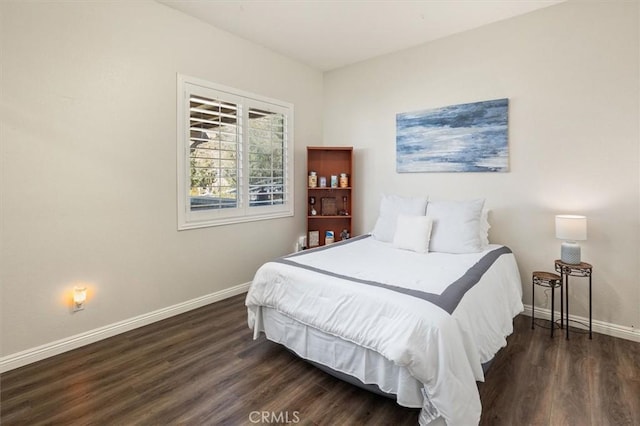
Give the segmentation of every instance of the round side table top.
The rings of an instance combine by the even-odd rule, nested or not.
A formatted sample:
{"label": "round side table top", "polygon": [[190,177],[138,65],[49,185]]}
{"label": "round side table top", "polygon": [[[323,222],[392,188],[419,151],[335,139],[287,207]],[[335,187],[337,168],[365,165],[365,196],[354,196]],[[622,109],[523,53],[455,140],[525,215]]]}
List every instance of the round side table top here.
{"label": "round side table top", "polygon": [[557,259],[554,263],[563,267],[575,269],[592,269],[592,265],[588,263],[584,262],[581,262],[577,264],[574,264],[566,263],[559,259]]}
{"label": "round side table top", "polygon": [[551,281],[557,281],[561,280],[561,279],[560,275],[554,273],[541,271],[534,271],[533,273],[533,277],[539,279],[539,280],[548,282]]}

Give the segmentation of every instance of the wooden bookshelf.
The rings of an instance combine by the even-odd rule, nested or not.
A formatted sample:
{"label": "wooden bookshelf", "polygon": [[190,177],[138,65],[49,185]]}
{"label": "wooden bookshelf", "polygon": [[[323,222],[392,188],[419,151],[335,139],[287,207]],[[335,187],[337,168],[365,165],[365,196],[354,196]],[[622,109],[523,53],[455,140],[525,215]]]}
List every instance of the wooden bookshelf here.
{"label": "wooden bookshelf", "polygon": [[[319,246],[325,245],[325,236],[327,231],[334,231],[334,242],[341,241],[341,232],[346,229],[350,236],[352,236],[352,204],[354,183],[353,178],[353,147],[307,147],[307,179],[312,172],[316,172],[317,182],[317,187],[310,187],[307,180],[307,242],[310,246],[309,231],[319,231]],[[347,174],[348,183],[346,187],[340,187],[340,174]],[[337,177],[337,187],[331,187],[331,176]],[[316,211],[315,216],[311,212],[312,208],[311,203],[311,198],[315,199],[314,207]],[[326,180],[326,187],[321,187],[320,182],[323,176]],[[328,199],[324,202],[328,206],[323,213],[323,198]],[[335,209],[331,208],[335,204]]]}

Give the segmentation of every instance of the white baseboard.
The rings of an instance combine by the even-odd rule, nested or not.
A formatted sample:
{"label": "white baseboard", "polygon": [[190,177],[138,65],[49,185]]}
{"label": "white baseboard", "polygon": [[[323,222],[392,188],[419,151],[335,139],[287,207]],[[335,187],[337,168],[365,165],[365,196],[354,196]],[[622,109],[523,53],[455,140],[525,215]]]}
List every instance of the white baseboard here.
{"label": "white baseboard", "polygon": [[251,282],[242,284],[197,298],[125,320],[66,338],[0,358],[0,373],[15,369],[40,360],[96,342],[161,320],[193,310],[201,307],[248,291]]}
{"label": "white baseboard", "polygon": [[[640,330],[636,328],[613,324],[597,320],[592,320],[592,330],[593,332],[633,341],[640,342]],[[536,307],[535,310],[535,318],[539,318],[549,320],[551,319],[551,310],[546,308]],[[573,315],[569,315],[569,320],[577,321],[588,325],[588,318]],[[524,315],[531,316],[532,312],[531,305],[524,305]],[[554,319],[560,319],[560,312],[554,311]]]}

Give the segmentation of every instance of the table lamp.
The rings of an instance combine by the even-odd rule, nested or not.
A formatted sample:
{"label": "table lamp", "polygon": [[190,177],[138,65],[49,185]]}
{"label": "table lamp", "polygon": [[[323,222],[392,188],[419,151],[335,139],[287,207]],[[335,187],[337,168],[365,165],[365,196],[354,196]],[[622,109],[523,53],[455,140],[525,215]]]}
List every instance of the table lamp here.
{"label": "table lamp", "polygon": [[579,245],[576,241],[587,240],[587,217],[578,215],[556,215],[555,220],[556,238],[563,240],[561,248],[561,261],[568,264],[577,264],[581,263],[581,249]]}

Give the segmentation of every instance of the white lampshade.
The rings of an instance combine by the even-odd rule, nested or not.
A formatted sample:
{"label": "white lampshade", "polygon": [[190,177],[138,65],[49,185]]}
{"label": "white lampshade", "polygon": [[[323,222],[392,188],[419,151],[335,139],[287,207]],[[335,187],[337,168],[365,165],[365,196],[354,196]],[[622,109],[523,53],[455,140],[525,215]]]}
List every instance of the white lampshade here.
{"label": "white lampshade", "polygon": [[585,216],[575,215],[555,215],[556,233],[556,238],[564,240],[561,247],[561,261],[570,264],[577,264],[581,263],[581,248],[575,241],[587,239],[587,220]]}
{"label": "white lampshade", "polygon": [[585,216],[575,215],[555,215],[556,238],[563,240],[571,241],[586,240],[587,238],[587,219]]}

